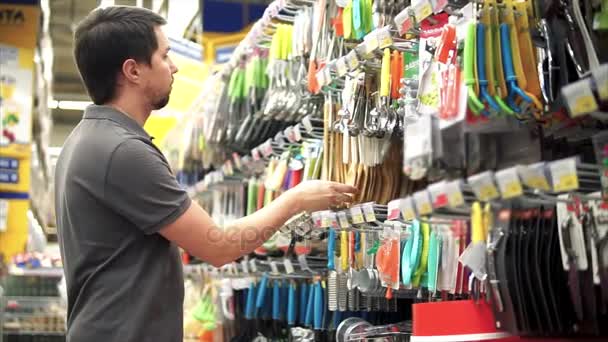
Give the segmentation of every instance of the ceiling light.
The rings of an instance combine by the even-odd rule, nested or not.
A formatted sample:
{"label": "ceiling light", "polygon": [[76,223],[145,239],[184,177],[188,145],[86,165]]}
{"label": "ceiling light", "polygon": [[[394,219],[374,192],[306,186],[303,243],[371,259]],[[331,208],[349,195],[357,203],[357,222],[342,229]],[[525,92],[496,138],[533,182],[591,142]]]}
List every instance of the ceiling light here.
{"label": "ceiling light", "polygon": [[89,101],[59,101],[51,99],[50,101],[49,99],[48,107],[51,109],[75,110],[82,110],[87,109],[85,108],[93,103]]}

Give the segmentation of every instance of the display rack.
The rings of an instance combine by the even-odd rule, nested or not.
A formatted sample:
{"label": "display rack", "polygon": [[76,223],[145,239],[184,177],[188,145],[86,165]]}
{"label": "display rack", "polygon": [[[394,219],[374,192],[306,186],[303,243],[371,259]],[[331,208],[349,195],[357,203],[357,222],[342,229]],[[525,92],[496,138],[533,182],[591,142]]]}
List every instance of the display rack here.
{"label": "display rack", "polygon": [[12,267],[9,271],[7,276],[2,279],[2,286],[4,293],[0,297],[0,342],[65,342],[66,324],[66,304],[59,295],[58,284],[63,274],[61,268],[48,268],[26,269]]}

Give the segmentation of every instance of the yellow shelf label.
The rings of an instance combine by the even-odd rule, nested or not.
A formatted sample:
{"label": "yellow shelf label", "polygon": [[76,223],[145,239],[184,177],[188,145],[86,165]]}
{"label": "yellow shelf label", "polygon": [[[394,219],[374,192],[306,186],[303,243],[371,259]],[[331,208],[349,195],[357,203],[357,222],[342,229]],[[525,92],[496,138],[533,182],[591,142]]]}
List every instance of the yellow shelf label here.
{"label": "yellow shelf label", "polygon": [[578,178],[576,174],[567,174],[569,175],[564,175],[560,177],[559,176],[559,180],[555,185],[554,190],[557,192],[563,192],[577,189],[579,187]]}

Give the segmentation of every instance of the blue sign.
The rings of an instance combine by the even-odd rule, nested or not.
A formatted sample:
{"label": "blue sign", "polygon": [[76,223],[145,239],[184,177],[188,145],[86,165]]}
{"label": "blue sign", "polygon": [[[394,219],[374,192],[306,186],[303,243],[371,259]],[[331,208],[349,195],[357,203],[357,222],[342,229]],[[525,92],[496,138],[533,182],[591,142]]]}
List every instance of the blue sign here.
{"label": "blue sign", "polygon": [[0,183],[4,183],[17,184],[19,180],[19,176],[17,171],[0,169]]}
{"label": "blue sign", "polygon": [[17,170],[19,167],[19,160],[12,158],[10,158],[0,157],[0,169],[6,169]]}

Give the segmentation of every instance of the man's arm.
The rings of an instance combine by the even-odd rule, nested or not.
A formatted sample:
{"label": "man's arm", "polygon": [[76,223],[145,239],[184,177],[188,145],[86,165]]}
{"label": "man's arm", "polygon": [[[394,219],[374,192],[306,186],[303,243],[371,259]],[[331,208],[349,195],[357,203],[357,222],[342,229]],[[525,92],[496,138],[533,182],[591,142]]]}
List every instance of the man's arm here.
{"label": "man's arm", "polygon": [[348,194],[354,193],[356,189],[346,185],[328,182],[308,182],[286,192],[260,210],[250,215],[237,220],[224,230],[218,227],[207,213],[195,202],[176,220],[159,231],[160,234],[198,258],[219,267],[251,252],[262,244],[269,238],[290,218],[304,210],[313,211],[325,209],[332,205],[338,205],[352,200]]}

